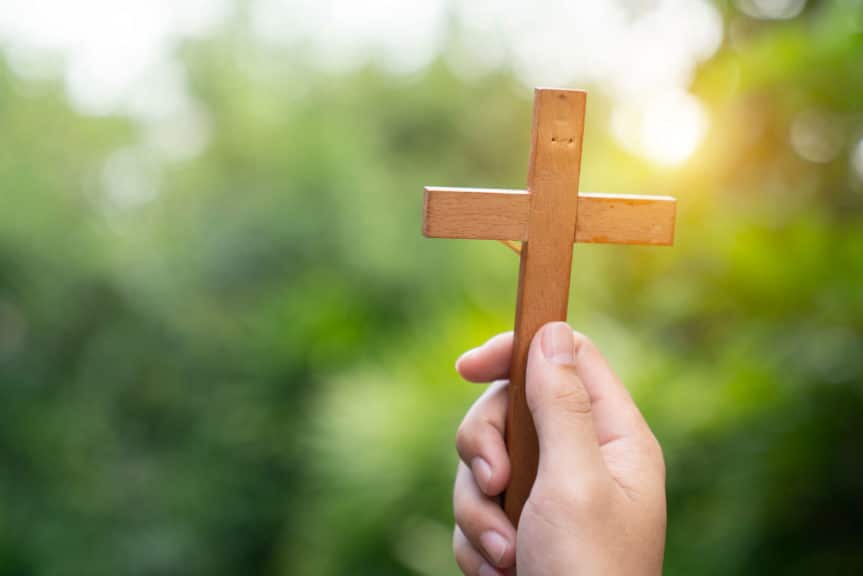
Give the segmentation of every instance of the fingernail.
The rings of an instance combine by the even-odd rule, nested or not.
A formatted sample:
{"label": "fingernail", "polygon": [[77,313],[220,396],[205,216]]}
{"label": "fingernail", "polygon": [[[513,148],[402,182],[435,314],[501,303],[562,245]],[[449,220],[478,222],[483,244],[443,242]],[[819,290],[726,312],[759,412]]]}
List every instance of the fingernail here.
{"label": "fingernail", "polygon": [[492,476],[492,470],[488,462],[484,459],[480,457],[475,457],[471,462],[471,470],[481,489],[485,492]]}
{"label": "fingernail", "polygon": [[480,539],[481,544],[489,559],[493,561],[495,564],[499,564],[506,552],[508,544],[506,539],[499,533],[492,531],[488,531],[481,534]]}
{"label": "fingernail", "polygon": [[575,345],[572,331],[568,324],[561,322],[555,322],[548,325],[544,328],[542,333],[541,348],[546,359],[551,363],[571,366],[575,365]]}
{"label": "fingernail", "polygon": [[480,567],[478,572],[478,576],[501,576],[501,572],[496,569],[487,563],[483,563]]}

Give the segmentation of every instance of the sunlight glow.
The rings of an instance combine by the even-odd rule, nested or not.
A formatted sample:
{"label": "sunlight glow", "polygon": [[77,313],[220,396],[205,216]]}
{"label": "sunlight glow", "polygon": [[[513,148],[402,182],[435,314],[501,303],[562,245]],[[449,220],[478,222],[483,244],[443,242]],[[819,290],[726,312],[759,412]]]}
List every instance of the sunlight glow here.
{"label": "sunlight glow", "polygon": [[689,159],[701,143],[706,133],[709,121],[708,116],[703,106],[697,98],[684,91],[670,91],[653,96],[642,105],[621,105],[616,108],[612,117],[612,131],[617,140],[627,149],[660,165],[669,166],[679,166]]}
{"label": "sunlight glow", "polygon": [[298,47],[325,65],[341,68],[362,65],[371,56],[397,72],[413,73],[441,53],[450,54],[453,68],[468,73],[502,66],[514,70],[526,85],[598,86],[618,102],[640,102],[648,91],[684,90],[689,86],[696,66],[713,55],[722,43],[723,23],[720,12],[710,0],[537,0],[531,3],[509,0],[490,3],[419,0],[407,3],[396,0],[257,0],[243,4],[224,0],[42,0],[5,0],[0,15],[0,40],[19,74],[38,74],[42,68],[63,67],[71,100],[80,110],[99,114],[121,110],[149,118],[176,113],[186,89],[183,74],[171,70],[174,44],[181,38],[203,34],[231,18],[237,4],[247,5],[253,31],[266,42]]}
{"label": "sunlight glow", "polygon": [[5,0],[0,15],[0,42],[7,46],[10,63],[17,73],[24,75],[40,74],[40,60],[52,65],[55,54],[62,64],[69,96],[78,109],[95,114],[110,113],[133,97],[162,101],[168,93],[176,101],[185,90],[182,77],[165,73],[164,68],[170,65],[172,44],[178,37],[201,34],[213,28],[227,13],[227,0],[150,0],[146,1],[82,0],[75,2],[64,0]]}
{"label": "sunlight glow", "polygon": [[737,0],[735,3],[741,11],[752,17],[762,19],[790,19],[800,15],[806,4],[806,0]]}

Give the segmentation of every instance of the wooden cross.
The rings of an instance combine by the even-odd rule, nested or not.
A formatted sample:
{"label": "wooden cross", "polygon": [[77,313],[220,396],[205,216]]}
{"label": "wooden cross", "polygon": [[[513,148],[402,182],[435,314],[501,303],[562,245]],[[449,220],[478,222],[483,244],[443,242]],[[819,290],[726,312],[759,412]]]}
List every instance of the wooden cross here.
{"label": "wooden cross", "polygon": [[550,321],[566,321],[573,242],[669,245],[673,244],[676,200],[670,197],[578,193],[586,98],[586,91],[575,90],[537,89],[535,93],[531,150],[527,186],[528,191],[426,187],[424,197],[423,232],[426,237],[521,241],[519,281],[516,312],[514,345],[510,369],[509,406],[506,429],[506,439],[512,466],[511,480],[504,499],[505,512],[515,526],[534,482],[538,461],[538,448],[535,429],[527,406],[524,388],[527,356],[531,340],[540,327]]}

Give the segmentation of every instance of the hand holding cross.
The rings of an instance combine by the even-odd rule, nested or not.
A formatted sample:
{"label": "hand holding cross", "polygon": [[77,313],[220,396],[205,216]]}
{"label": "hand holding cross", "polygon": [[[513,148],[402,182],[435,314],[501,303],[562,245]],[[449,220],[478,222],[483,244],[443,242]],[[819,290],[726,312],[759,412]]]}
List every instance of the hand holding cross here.
{"label": "hand holding cross", "polygon": [[586,98],[586,91],[537,89],[535,95],[531,152],[529,164],[527,191],[496,190],[425,187],[423,232],[427,237],[485,239],[522,242],[513,352],[510,370],[509,407],[506,429],[506,439],[512,467],[511,480],[504,499],[505,512],[515,527],[535,479],[538,462],[538,448],[535,429],[526,401],[524,386],[528,351],[534,335],[546,322],[566,320],[573,242],[668,245],[673,244],[676,200],[670,197],[578,193]]}

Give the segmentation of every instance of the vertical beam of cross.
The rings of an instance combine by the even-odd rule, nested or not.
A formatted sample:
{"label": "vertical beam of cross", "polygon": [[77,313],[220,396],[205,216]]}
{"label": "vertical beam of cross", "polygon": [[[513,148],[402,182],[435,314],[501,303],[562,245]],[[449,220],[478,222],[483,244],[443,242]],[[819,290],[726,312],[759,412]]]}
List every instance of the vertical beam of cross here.
{"label": "vertical beam of cross", "polygon": [[578,193],[586,99],[585,91],[537,89],[535,95],[532,140],[527,191],[468,189],[425,187],[423,233],[430,237],[508,240],[522,241],[514,343],[510,372],[510,397],[506,434],[512,468],[511,479],[504,500],[505,511],[515,526],[534,482],[538,461],[538,447],[534,425],[526,403],[525,384],[527,356],[531,341],[541,326],[551,321],[566,320],[573,242],[669,245],[673,243],[676,208],[676,199],[663,196],[637,196]]}
{"label": "vertical beam of cross", "polygon": [[510,402],[506,431],[507,443],[514,473],[505,495],[504,505],[507,516],[517,520],[533,485],[538,463],[538,450],[536,434],[525,396],[525,376],[528,352],[532,338],[546,322],[566,319],[569,292],[572,249],[575,238],[578,203],[578,191],[586,97],[584,91],[538,90],[535,99],[533,121],[532,143],[527,186],[531,201],[528,225],[528,240],[523,244],[521,254],[514,343],[510,372],[509,398]]}

